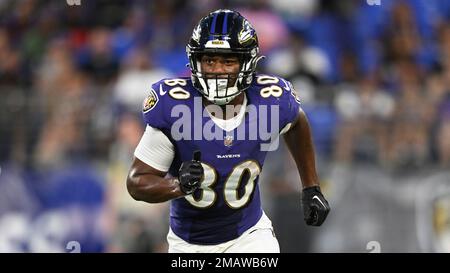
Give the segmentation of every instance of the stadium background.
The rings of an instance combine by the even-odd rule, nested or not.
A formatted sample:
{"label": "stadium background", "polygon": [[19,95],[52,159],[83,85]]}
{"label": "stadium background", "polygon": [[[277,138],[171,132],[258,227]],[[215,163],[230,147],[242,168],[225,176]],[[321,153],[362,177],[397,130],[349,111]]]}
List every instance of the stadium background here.
{"label": "stadium background", "polygon": [[151,83],[164,77],[188,74],[185,46],[196,22],[211,10],[224,7],[237,9],[252,22],[258,32],[262,53],[268,57],[260,66],[260,72],[274,73],[293,81],[313,128],[319,171],[323,187],[332,207],[330,216],[321,228],[306,227],[302,219],[299,178],[292,160],[284,146],[268,156],[261,179],[264,207],[273,221],[283,252],[450,252],[450,2],[445,0],[343,0],[339,1],[291,0],[211,1],[81,0],[79,6],[69,6],[66,1],[2,0],[0,4],[0,252],[71,252],[80,246],[82,252],[165,252],[168,217],[168,203],[150,205],[133,201],[126,192],[125,181],[132,154],[144,128],[140,113],[141,103]]}

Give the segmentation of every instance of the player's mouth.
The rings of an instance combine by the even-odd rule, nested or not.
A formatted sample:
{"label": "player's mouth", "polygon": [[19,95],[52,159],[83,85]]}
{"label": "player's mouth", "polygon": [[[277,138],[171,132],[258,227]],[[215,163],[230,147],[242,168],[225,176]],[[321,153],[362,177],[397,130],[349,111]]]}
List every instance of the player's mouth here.
{"label": "player's mouth", "polygon": [[230,87],[234,86],[238,76],[237,74],[228,74],[210,73],[205,73],[204,75],[204,79],[208,81],[208,82],[215,81],[218,83],[223,83],[226,81],[227,84],[226,87]]}

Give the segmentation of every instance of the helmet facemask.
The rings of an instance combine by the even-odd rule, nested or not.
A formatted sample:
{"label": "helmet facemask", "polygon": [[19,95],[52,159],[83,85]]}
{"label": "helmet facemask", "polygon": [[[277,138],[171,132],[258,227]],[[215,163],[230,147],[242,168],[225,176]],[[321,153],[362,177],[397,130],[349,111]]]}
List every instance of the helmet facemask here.
{"label": "helmet facemask", "polygon": [[[239,61],[239,71],[236,73],[205,73],[201,68],[201,56],[206,53],[191,53],[190,61],[191,60],[190,66],[192,73],[191,77],[194,85],[207,100],[218,105],[224,105],[229,103],[241,93],[248,89],[253,79],[257,63],[263,56],[257,56],[257,50],[255,50],[254,56],[249,56],[249,53],[215,53],[219,55],[233,55],[238,57]],[[210,53],[209,54],[214,55],[214,53]]]}

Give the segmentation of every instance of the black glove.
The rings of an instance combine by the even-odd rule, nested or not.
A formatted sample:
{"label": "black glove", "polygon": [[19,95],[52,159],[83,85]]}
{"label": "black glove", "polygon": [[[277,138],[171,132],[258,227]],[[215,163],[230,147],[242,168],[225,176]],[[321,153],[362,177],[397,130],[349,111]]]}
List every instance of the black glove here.
{"label": "black glove", "polygon": [[188,195],[195,191],[195,190],[199,188],[204,175],[204,171],[200,161],[201,161],[201,152],[197,150],[193,154],[193,158],[191,161],[187,161],[183,162],[179,170],[179,177],[178,177],[180,184],[180,188],[182,192]]}
{"label": "black glove", "polygon": [[330,207],[327,201],[322,194],[319,186],[311,186],[313,187],[304,188],[302,194],[302,203],[304,215],[304,219],[307,225],[320,226],[325,220],[330,210]]}

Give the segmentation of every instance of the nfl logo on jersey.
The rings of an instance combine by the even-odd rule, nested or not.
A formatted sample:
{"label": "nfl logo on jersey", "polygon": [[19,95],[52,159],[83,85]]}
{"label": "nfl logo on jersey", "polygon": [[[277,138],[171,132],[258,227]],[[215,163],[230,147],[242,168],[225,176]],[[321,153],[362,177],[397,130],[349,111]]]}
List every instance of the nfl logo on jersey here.
{"label": "nfl logo on jersey", "polygon": [[224,140],[224,145],[228,147],[232,145],[233,143],[233,136],[229,135],[227,135]]}

